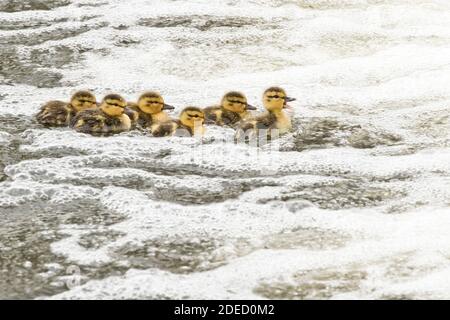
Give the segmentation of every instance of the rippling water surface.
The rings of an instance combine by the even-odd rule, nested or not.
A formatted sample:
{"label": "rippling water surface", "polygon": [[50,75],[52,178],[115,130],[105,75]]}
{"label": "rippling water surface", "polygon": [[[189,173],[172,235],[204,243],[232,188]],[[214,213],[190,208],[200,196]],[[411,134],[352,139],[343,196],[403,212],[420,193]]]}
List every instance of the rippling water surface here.
{"label": "rippling water surface", "polygon": [[[335,0],[177,0],[103,0],[0,0],[0,298],[88,298],[141,299],[174,298],[391,299],[450,298],[450,5],[447,1],[415,0]],[[280,85],[298,99],[292,106],[295,111],[295,132],[262,149],[218,141],[234,134],[228,129],[210,128],[204,141],[188,138],[155,139],[136,131],[109,138],[91,137],[64,129],[43,129],[32,120],[41,103],[51,99],[66,99],[77,89],[91,89],[99,96],[116,91],[133,101],[142,90],[155,89],[163,93],[168,103],[181,107],[188,105],[205,106],[217,103],[225,90],[244,90],[253,104],[261,106],[261,92],[269,85]]]}

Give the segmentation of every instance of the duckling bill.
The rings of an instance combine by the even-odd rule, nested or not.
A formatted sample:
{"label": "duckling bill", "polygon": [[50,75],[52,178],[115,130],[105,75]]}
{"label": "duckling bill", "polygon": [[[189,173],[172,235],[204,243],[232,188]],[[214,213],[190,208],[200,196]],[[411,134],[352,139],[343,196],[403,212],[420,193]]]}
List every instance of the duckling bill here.
{"label": "duckling bill", "polygon": [[50,101],[43,105],[36,116],[37,121],[41,124],[47,127],[57,127],[68,126],[73,118],[80,112],[97,107],[96,98],[90,91],[77,91],[71,98],[70,102],[56,101]]}
{"label": "duckling bill", "polygon": [[188,107],[183,109],[178,120],[173,120],[157,123],[151,126],[151,131],[154,137],[175,136],[194,136],[203,135],[205,131],[204,125],[204,121],[205,117],[204,112],[200,108],[194,107]]}
{"label": "duckling bill", "polygon": [[204,109],[205,116],[205,120],[207,124],[215,124],[221,126],[228,126],[233,127],[238,123],[243,120],[248,120],[251,116],[250,110],[256,110],[256,107],[248,104],[246,96],[240,92],[232,91],[224,95],[221,102],[221,106],[215,106],[209,107]]}
{"label": "duckling bill", "polygon": [[96,135],[108,135],[115,134],[130,130],[131,126],[131,121],[129,117],[125,112],[127,104],[124,98],[116,94],[111,94],[104,97],[104,98],[98,109],[85,110],[77,114],[73,120],[71,125],[76,131]]}

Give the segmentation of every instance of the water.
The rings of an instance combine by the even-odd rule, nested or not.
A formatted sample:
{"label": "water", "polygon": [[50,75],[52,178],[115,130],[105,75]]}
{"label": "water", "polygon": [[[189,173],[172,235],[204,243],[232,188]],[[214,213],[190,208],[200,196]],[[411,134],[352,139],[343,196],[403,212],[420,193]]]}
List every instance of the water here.
{"label": "water", "polygon": [[[29,1],[0,1],[0,239],[0,298],[92,298],[139,299],[176,298],[391,299],[450,298],[450,236],[450,108],[450,5],[445,1],[286,0],[220,1],[182,0]],[[132,101],[145,89],[159,90],[178,110],[187,105],[206,106],[217,103],[225,90],[244,90],[252,104],[260,105],[262,90],[278,84],[299,100],[293,104],[295,132],[259,149],[219,141],[233,136],[233,130],[210,127],[204,142],[188,138],[155,139],[136,131],[109,138],[90,137],[64,129],[43,129],[32,119],[40,104],[50,99],[65,99],[78,89],[92,89],[98,97],[117,91]]]}

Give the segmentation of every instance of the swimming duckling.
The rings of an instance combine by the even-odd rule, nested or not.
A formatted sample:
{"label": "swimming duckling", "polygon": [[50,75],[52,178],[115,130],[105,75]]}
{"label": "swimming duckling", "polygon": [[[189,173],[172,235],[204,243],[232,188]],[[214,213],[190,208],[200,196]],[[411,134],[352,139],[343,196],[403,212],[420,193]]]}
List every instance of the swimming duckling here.
{"label": "swimming duckling", "polygon": [[87,109],[96,108],[97,105],[95,96],[90,91],[77,91],[71,98],[69,103],[61,101],[50,101],[43,105],[36,117],[38,122],[43,125],[49,127],[55,127],[68,126],[75,115],[80,112]]}
{"label": "swimming duckling", "polygon": [[119,95],[115,94],[106,95],[98,108],[83,111],[77,114],[73,120],[71,125],[76,131],[96,135],[103,135],[114,134],[130,130],[131,126],[131,120],[125,113],[125,109],[127,105],[126,101]]}
{"label": "swimming duckling", "polygon": [[150,128],[153,124],[157,123],[164,122],[171,120],[168,114],[163,110],[171,110],[176,109],[172,106],[164,103],[162,96],[158,92],[149,91],[142,94],[139,98],[137,103],[129,103],[128,106],[132,109],[138,113],[138,124],[143,128]]}
{"label": "swimming duckling", "polygon": [[288,102],[294,101],[297,99],[288,97],[284,89],[277,87],[271,87],[264,92],[263,97],[263,102],[267,112],[264,114],[252,120],[244,122],[240,126],[240,130],[237,134],[238,139],[243,132],[248,132],[249,130],[255,133],[262,129],[268,130],[268,135],[270,138],[270,130],[276,129],[278,134],[281,135],[286,133],[292,130],[291,117],[283,111],[287,106]]}
{"label": "swimming duckling", "polygon": [[222,126],[229,126],[233,127],[238,123],[243,120],[248,120],[251,116],[250,110],[256,110],[257,108],[248,104],[247,99],[245,95],[239,92],[232,91],[224,95],[221,102],[221,106],[214,106],[206,108],[204,110],[206,122],[208,124],[214,124]]}
{"label": "swimming duckling", "polygon": [[205,131],[204,124],[205,117],[204,113],[200,108],[194,107],[187,107],[183,109],[180,115],[179,120],[173,120],[157,123],[151,126],[151,131],[154,137],[160,137],[172,135],[179,136],[196,136],[203,135]]}

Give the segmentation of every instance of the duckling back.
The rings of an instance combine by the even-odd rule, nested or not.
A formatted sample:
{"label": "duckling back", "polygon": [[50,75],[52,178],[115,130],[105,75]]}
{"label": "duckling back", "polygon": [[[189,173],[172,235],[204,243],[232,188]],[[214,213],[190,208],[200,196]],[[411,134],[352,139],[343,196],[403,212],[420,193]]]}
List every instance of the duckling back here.
{"label": "duckling back", "polygon": [[212,106],[210,107],[204,108],[203,111],[205,115],[205,124],[213,124],[222,125],[222,111],[220,106]]}
{"label": "duckling back", "polygon": [[221,115],[222,121],[225,126],[228,126],[233,127],[243,120],[243,119],[240,114],[222,108],[221,112],[222,114]]}
{"label": "duckling back", "polygon": [[241,116],[237,113],[225,109],[220,106],[213,106],[202,109],[205,115],[205,124],[213,124],[221,126],[228,126],[233,127],[242,120]]}
{"label": "duckling back", "polygon": [[75,111],[70,107],[68,103],[60,101],[50,101],[43,105],[40,110],[36,116],[37,121],[41,124],[48,127],[56,127],[67,126],[75,115]]}
{"label": "duckling back", "polygon": [[131,128],[131,121],[127,114],[123,114],[118,117],[113,117],[106,114],[99,109],[94,109],[92,110],[86,110],[79,113],[75,116],[71,124],[72,128],[79,132],[86,133],[94,135],[109,135],[127,131]]}
{"label": "duckling back", "polygon": [[290,130],[290,118],[289,121],[289,126],[283,127],[286,124],[283,122],[279,122],[279,118],[274,113],[269,112],[256,118],[252,120],[246,121],[240,123],[237,129],[235,136],[235,140],[239,142],[243,142],[247,143],[252,142],[256,146],[262,146],[265,142],[276,138]]}
{"label": "duckling back", "polygon": [[179,121],[175,120],[168,120],[170,121],[160,122],[156,123],[151,126],[151,132],[154,137],[161,137],[170,136],[174,135],[176,131],[179,127],[181,124]]}

